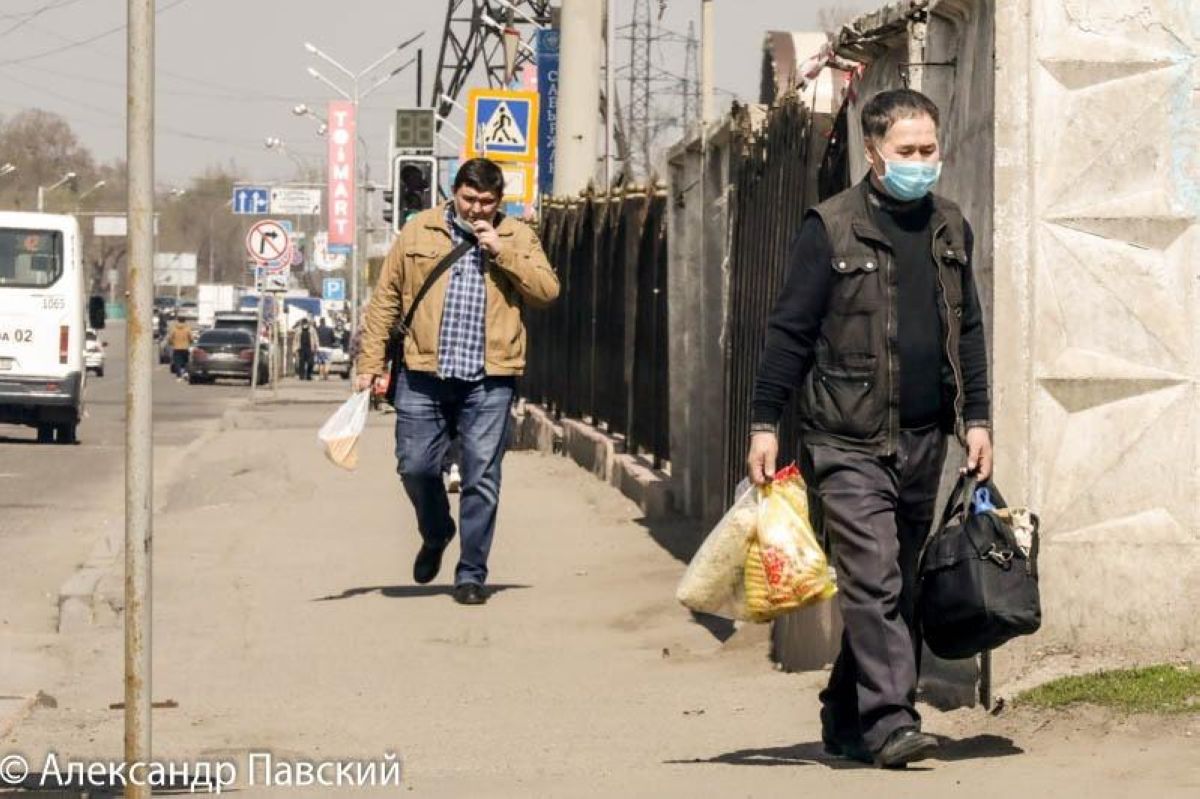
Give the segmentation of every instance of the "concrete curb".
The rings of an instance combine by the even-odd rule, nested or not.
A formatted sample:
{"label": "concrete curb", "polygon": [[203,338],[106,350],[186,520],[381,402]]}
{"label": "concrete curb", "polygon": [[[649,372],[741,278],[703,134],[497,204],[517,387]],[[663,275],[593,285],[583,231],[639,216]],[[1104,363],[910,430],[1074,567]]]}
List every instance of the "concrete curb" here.
{"label": "concrete curb", "polygon": [[608,435],[581,421],[568,418],[557,424],[544,409],[535,404],[526,404],[514,413],[512,449],[534,450],[549,454],[563,454],[600,479],[610,484],[638,505],[648,520],[674,516],[669,474],[654,469],[639,457],[625,453],[625,444],[622,439]]}

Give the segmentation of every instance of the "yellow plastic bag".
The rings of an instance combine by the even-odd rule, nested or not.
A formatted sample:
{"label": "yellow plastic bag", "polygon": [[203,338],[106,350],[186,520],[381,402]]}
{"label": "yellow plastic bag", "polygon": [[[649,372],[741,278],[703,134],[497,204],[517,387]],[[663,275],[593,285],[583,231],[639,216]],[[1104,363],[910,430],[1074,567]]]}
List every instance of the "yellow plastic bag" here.
{"label": "yellow plastic bag", "polygon": [[798,469],[793,465],[778,472],[772,482],[760,490],[756,536],[750,543],[744,566],[745,604],[748,618],[760,622],[769,621],[789,611],[832,597],[836,592],[836,577],[815,535],[809,519],[806,488]]}

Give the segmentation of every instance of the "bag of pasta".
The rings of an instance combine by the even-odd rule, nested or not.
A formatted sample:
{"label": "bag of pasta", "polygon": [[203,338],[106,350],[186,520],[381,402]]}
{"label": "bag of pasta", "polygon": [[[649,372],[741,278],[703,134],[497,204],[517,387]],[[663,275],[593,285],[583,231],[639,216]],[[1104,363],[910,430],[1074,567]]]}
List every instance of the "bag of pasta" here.
{"label": "bag of pasta", "polygon": [[745,599],[747,614],[751,620],[762,622],[769,621],[789,611],[832,597],[836,592],[836,577],[815,535],[809,519],[806,487],[798,469],[793,465],[776,473],[772,482],[760,489],[756,533],[748,548],[744,565]]}
{"label": "bag of pasta", "polygon": [[691,610],[738,620],[749,620],[745,606],[743,572],[748,546],[754,537],[758,514],[758,491],[746,480],[736,490],[737,498],[731,507],[706,538],[692,559],[677,589],[676,599]]}

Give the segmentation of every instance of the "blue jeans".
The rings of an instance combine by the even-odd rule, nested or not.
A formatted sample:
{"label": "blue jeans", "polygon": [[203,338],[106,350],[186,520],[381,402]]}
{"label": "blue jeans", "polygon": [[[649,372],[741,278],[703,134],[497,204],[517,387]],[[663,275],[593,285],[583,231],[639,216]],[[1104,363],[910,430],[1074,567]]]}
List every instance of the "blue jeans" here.
{"label": "blue jeans", "polygon": [[426,546],[445,547],[456,533],[442,476],[443,461],[452,436],[460,441],[462,485],[460,507],[461,553],[454,582],[484,584],[488,576],[487,561],[494,533],[501,483],[501,468],[515,387],[515,378],[490,377],[478,382],[443,380],[431,374],[405,370],[400,373],[395,397],[397,470],[416,513],[420,533]]}

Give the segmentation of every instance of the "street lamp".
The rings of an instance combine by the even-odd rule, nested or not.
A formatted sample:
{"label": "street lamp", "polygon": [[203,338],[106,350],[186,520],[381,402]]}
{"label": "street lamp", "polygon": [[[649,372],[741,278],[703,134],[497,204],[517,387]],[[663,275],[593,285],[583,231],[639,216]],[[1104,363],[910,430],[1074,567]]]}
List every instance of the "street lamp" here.
{"label": "street lamp", "polygon": [[317,114],[305,104],[301,103],[293,107],[292,112],[295,115],[301,117],[307,117],[317,122],[317,135],[322,138],[329,128],[327,122],[324,118]]}
{"label": "street lamp", "polygon": [[17,171],[17,167],[10,162],[7,162],[0,166],[0,177],[13,173]]}
{"label": "street lamp", "polygon": [[63,186],[76,180],[76,172],[68,172],[59,180],[48,187],[42,186],[38,186],[37,197],[37,208],[38,212],[43,212],[45,203],[45,194]]}
{"label": "street lamp", "polygon": [[[354,73],[310,42],[304,42],[306,52],[323,60],[343,74],[351,82],[349,92],[311,66],[306,69],[309,75],[327,86],[340,96],[352,103],[356,121],[361,100],[379,88],[416,60],[414,59],[392,70],[365,89],[360,89],[360,82],[380,67],[388,60],[423,36],[423,31],[390,49],[360,72]],[[352,335],[358,330],[360,269],[361,259],[359,241],[362,234],[361,215],[366,202],[365,187],[360,186],[358,192],[360,202],[356,202],[355,244],[352,248],[351,277],[351,307],[350,322]],[[353,156],[357,164],[358,141],[354,141]],[[302,110],[298,115],[305,115]]]}
{"label": "street lamp", "polygon": [[296,165],[301,172],[302,178],[307,176],[310,167],[297,155],[288,148],[286,143],[278,137],[267,136],[264,141],[266,149],[278,152],[290,158]]}
{"label": "street lamp", "polygon": [[82,205],[83,200],[100,189],[107,185],[105,180],[99,180],[91,187],[76,197],[76,213],[78,213]]}

